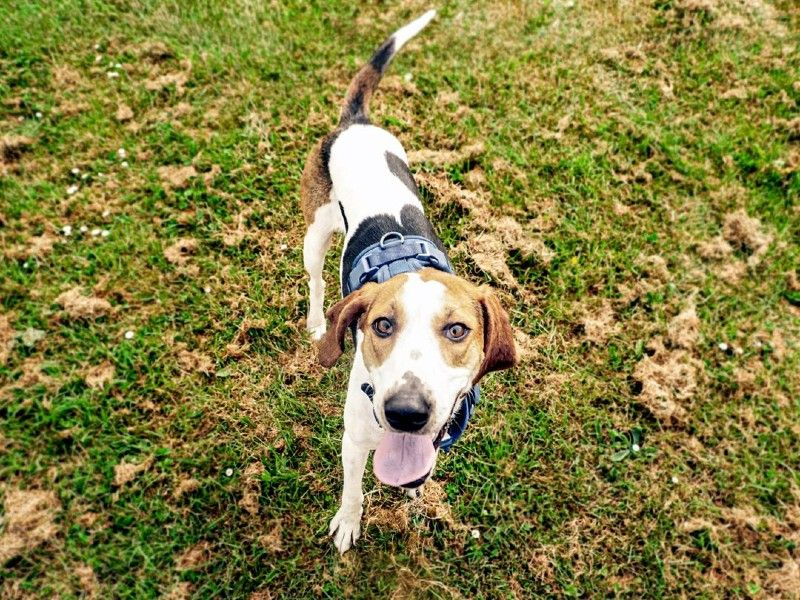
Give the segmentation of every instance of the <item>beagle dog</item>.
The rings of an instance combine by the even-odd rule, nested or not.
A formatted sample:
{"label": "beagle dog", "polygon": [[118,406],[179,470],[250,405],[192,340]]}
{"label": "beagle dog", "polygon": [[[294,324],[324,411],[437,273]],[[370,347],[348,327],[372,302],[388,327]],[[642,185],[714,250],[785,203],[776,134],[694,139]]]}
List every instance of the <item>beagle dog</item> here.
{"label": "beagle dog", "polygon": [[[355,352],[345,403],[342,454],[344,478],[341,506],[330,523],[330,534],[342,554],[359,539],[363,497],[362,480],[369,453],[374,450],[373,469],[380,482],[404,488],[414,498],[434,469],[438,449],[449,448],[465,428],[479,395],[477,383],[487,372],[509,368],[517,362],[510,319],[492,292],[454,275],[444,247],[423,212],[415,181],[408,167],[407,156],[397,137],[369,122],[368,103],[391,59],[406,42],[422,30],[436,14],[433,9],[395,32],[376,51],[369,62],[360,69],[348,88],[337,128],[322,139],[309,154],[301,180],[301,202],[307,229],[302,257],[309,277],[310,296],[307,329],[318,344],[319,362],[329,368],[342,355],[348,333],[353,337]],[[341,268],[342,299],[324,315],[323,262],[335,231],[345,234]]]}

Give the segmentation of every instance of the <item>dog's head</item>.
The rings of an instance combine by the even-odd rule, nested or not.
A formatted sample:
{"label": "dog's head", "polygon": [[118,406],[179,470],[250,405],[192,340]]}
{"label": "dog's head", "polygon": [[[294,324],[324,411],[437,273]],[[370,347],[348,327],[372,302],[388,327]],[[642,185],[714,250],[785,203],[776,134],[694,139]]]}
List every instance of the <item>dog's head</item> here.
{"label": "dog's head", "polygon": [[[387,483],[401,486],[413,471],[425,475],[424,466],[430,461],[434,441],[438,439],[462,396],[488,372],[509,368],[516,362],[515,346],[508,316],[492,292],[487,287],[477,287],[458,277],[432,269],[424,269],[417,273],[399,275],[382,284],[370,283],[343,299],[328,311],[329,328],[319,345],[319,360],[323,366],[332,366],[343,352],[349,325],[356,323],[363,359],[374,389],[374,412],[382,428],[386,430],[387,447],[376,451],[376,473]],[[385,459],[395,466],[386,467],[390,473],[382,478],[379,467]],[[401,460],[400,455],[409,456],[420,464],[394,464]]]}

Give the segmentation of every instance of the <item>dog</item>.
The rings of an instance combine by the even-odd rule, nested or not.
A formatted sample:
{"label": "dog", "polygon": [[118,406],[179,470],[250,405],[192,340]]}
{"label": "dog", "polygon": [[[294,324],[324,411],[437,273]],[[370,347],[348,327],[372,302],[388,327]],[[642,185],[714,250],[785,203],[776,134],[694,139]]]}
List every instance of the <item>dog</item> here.
{"label": "dog", "polygon": [[[510,319],[491,290],[455,276],[443,245],[425,216],[405,152],[397,137],[369,122],[368,103],[389,63],[402,46],[423,29],[435,16],[433,9],[390,35],[349,84],[337,128],[318,142],[309,155],[301,179],[301,204],[307,228],[303,251],[304,267],[308,274],[310,296],[306,327],[317,344],[319,363],[330,368],[343,353],[348,332],[354,340],[355,353],[346,396],[341,454],[344,474],[341,505],[328,529],[338,551],[343,554],[359,539],[363,507],[362,480],[370,451],[374,451],[373,470],[380,482],[405,489],[411,497],[419,496],[435,465],[438,450],[448,448],[464,430],[480,393],[476,383],[488,372],[509,368],[517,362]],[[343,299],[323,314],[324,289],[323,270],[325,256],[335,232],[345,234],[340,268]]]}

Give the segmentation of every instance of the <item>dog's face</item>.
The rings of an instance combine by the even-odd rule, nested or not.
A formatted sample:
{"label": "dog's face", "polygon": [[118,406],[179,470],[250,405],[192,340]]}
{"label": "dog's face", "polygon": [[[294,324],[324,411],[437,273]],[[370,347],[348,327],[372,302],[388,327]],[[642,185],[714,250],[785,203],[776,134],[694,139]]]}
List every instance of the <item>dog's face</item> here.
{"label": "dog's face", "polygon": [[432,269],[424,269],[418,273],[399,275],[382,284],[369,284],[345,298],[329,310],[330,327],[320,342],[319,357],[322,365],[331,366],[341,354],[349,325],[355,321],[362,337],[361,349],[374,391],[374,412],[381,426],[388,432],[421,436],[433,441],[439,437],[462,396],[487,372],[511,367],[516,359],[513,337],[508,317],[490,290],[477,287],[460,278]]}

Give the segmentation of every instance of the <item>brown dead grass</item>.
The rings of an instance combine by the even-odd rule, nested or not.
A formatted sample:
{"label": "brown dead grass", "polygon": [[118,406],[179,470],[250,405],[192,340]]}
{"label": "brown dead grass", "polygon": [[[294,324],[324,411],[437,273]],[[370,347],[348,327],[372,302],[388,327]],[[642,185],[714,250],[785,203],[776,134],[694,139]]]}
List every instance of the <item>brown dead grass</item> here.
{"label": "brown dead grass", "polygon": [[408,156],[409,164],[420,163],[427,163],[433,166],[439,167],[456,164],[477,158],[484,154],[485,148],[483,143],[479,142],[454,150],[438,150],[424,149],[409,151]]}
{"label": "brown dead grass", "polygon": [[197,240],[190,238],[181,238],[164,250],[164,256],[168,262],[181,266],[185,265],[189,261],[191,257],[197,250],[199,246]]}
{"label": "brown dead grass", "polygon": [[4,564],[11,559],[23,553],[31,550],[54,538],[58,533],[59,529],[55,522],[58,515],[61,511],[61,505],[55,493],[47,490],[21,490],[7,489],[5,493],[3,522],[4,530],[0,538],[0,564]]}
{"label": "brown dead grass", "polygon": [[700,321],[696,314],[696,310],[694,306],[690,306],[671,320],[668,325],[668,337],[673,346],[678,348],[689,349],[694,348],[698,340]]}
{"label": "brown dead grass", "polygon": [[177,362],[179,367],[186,372],[195,373],[201,373],[205,375],[213,375],[215,372],[214,360],[208,355],[198,351],[191,351],[187,349],[185,344],[177,344]]}
{"label": "brown dead grass", "polygon": [[21,157],[23,153],[29,150],[34,145],[34,141],[31,137],[17,135],[0,138],[0,163],[10,163],[15,162]]}
{"label": "brown dead grass", "polygon": [[258,514],[259,510],[259,501],[261,490],[261,475],[264,471],[264,467],[261,461],[255,461],[246,468],[243,474],[243,485],[244,489],[242,498],[239,500],[238,505],[249,514],[254,516]]}
{"label": "brown dead grass", "polygon": [[210,559],[211,544],[207,541],[202,541],[187,549],[180,555],[175,560],[177,570],[181,571],[188,570],[194,570],[208,562]]}
{"label": "brown dead grass", "polygon": [[54,301],[63,307],[66,313],[67,317],[74,319],[94,319],[107,315],[111,310],[111,305],[107,300],[96,297],[82,295],[82,288],[78,286],[60,294]]}
{"label": "brown dead grass", "polygon": [[99,592],[99,583],[96,575],[92,567],[89,565],[83,564],[78,566],[73,569],[73,573],[78,579],[81,588],[88,598],[94,598],[98,596]]}
{"label": "brown dead grass", "polygon": [[153,457],[149,457],[140,463],[129,462],[124,460],[114,467],[114,476],[113,485],[116,487],[121,487],[135,480],[139,474],[146,472],[150,468],[154,461]]}
{"label": "brown dead grass", "polygon": [[604,345],[610,337],[617,334],[620,329],[620,325],[616,320],[615,313],[611,304],[608,300],[604,300],[597,309],[587,312],[581,321],[584,332],[585,339],[590,342],[599,346]]}
{"label": "brown dead grass", "polygon": [[633,376],[635,380],[641,383],[642,388],[637,400],[644,406],[663,424],[669,426],[681,425],[685,422],[687,414],[685,403],[691,400],[698,387],[697,379],[701,369],[698,363],[687,351],[682,349],[672,350],[665,347],[663,339],[659,336],[649,342],[646,347],[653,355],[643,357],[634,369]]}
{"label": "brown dead grass", "polygon": [[185,189],[189,184],[191,179],[195,178],[198,174],[194,166],[191,165],[187,166],[167,166],[159,167],[157,171],[161,179],[170,189]]}
{"label": "brown dead grass", "polygon": [[15,331],[11,325],[10,319],[8,315],[0,314],[0,365],[5,365],[9,359],[14,343],[14,339]]}
{"label": "brown dead grass", "polygon": [[134,118],[134,113],[130,106],[124,103],[120,103],[117,108],[116,112],[115,117],[119,122],[128,122]]}
{"label": "brown dead grass", "polygon": [[194,478],[189,477],[181,478],[173,492],[173,496],[176,500],[181,498],[185,495],[193,492],[200,488],[200,481]]}
{"label": "brown dead grass", "polygon": [[88,387],[95,389],[102,389],[105,385],[113,380],[115,373],[115,369],[113,365],[110,361],[104,361],[104,362],[88,369],[87,370],[84,375],[84,380]]}
{"label": "brown dead grass", "polygon": [[747,261],[748,266],[752,268],[758,265],[762,259],[773,239],[771,235],[764,232],[761,223],[758,219],[749,217],[743,209],[725,216],[722,235],[725,240],[735,247],[752,253]]}

